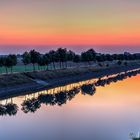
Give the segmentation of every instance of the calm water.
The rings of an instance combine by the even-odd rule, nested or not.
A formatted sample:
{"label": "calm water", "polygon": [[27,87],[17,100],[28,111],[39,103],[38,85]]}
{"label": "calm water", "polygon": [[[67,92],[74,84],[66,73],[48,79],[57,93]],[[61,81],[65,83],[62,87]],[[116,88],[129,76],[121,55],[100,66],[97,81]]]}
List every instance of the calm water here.
{"label": "calm water", "polygon": [[[1,105],[6,106],[6,104],[11,103],[18,105],[18,110],[16,113],[16,105],[14,109],[9,107],[9,111],[11,109],[13,113],[8,113],[11,114],[16,114],[10,116],[6,112],[0,117],[0,140],[129,140],[129,133],[132,132],[137,133],[140,129],[140,75],[133,72],[133,73],[114,75],[110,77],[105,77],[101,79],[94,79],[73,84],[44,91],[29,95],[19,97],[15,97],[11,99],[1,100]],[[93,84],[93,83],[95,83],[95,88]],[[130,75],[133,77],[128,77]]]}

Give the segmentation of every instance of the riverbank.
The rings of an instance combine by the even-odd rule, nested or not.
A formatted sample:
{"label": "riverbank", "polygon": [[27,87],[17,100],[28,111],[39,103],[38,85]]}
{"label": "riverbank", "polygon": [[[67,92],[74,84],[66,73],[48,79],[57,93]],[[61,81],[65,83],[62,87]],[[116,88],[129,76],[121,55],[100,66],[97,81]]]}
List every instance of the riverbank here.
{"label": "riverbank", "polygon": [[[89,67],[75,68],[59,70],[51,71],[32,72],[22,73],[15,74],[5,75],[0,76],[0,98],[3,98],[9,96],[16,96],[24,94],[29,94],[27,93],[35,92],[40,90],[47,89],[55,87],[60,86],[71,83],[78,82],[83,80],[87,80],[89,79],[102,77],[108,75],[116,74],[122,72],[135,69],[140,68],[140,64],[139,63],[135,64],[137,63],[125,66],[120,66],[116,65],[108,67]],[[39,82],[37,81],[43,81],[44,83]]]}

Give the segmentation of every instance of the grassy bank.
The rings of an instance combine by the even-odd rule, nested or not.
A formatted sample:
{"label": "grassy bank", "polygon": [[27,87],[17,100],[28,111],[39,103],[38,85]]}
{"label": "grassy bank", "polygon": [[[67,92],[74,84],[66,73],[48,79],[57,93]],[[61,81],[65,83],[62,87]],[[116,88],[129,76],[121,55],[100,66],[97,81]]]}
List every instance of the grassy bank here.
{"label": "grassy bank", "polygon": [[33,81],[28,78],[28,77],[21,73],[22,74],[17,73],[17,74],[2,75],[0,75],[0,88],[12,86],[23,84],[29,83],[33,83]]}
{"label": "grassy bank", "polygon": [[51,71],[50,69],[50,71],[34,72],[29,72],[25,73],[25,75],[34,79],[48,80],[51,79],[63,78],[64,77],[78,75],[82,75],[88,72],[98,71],[102,68],[98,69],[93,67],[86,67],[82,68],[77,68],[63,69],[59,70],[61,69]]}
{"label": "grassy bank", "polygon": [[[33,70],[33,66],[31,64],[26,66],[26,69],[25,66],[23,64],[19,64],[15,66],[13,66],[13,73],[17,73],[28,72],[32,72]],[[110,62],[104,61],[106,62],[96,63],[94,61],[93,65],[95,65],[93,66],[101,64],[103,68],[104,67],[105,69],[106,65],[109,65],[109,67],[113,65],[114,66],[115,64],[116,66],[118,61],[114,61]],[[87,62],[86,64],[82,63],[77,64],[70,62],[68,62],[68,68],[83,67],[85,66],[86,67],[88,66]],[[36,71],[37,70],[42,70],[47,69],[52,70],[54,69],[52,65],[53,64],[49,64],[46,68],[46,66],[40,66],[38,67],[37,63],[35,66]],[[140,63],[140,61],[138,60],[134,60],[132,61],[120,61],[123,63],[120,65],[124,65],[125,62],[126,62],[131,65],[131,64]],[[5,67],[0,67],[0,74],[5,74],[6,72],[6,71]],[[61,69],[59,63],[54,64],[56,65],[55,68],[57,69]],[[11,68],[7,68],[9,74],[10,72],[11,74]]]}
{"label": "grassy bank", "polygon": [[55,79],[60,78],[71,76],[83,74],[91,71],[96,71],[98,70],[93,67],[89,68],[73,68],[69,69],[55,70],[40,71],[32,72],[16,73],[5,75],[7,74],[1,75],[0,76],[0,87],[5,87],[18,85],[23,84],[29,83],[33,83],[33,80],[30,79],[38,79],[47,81],[51,79]]}
{"label": "grassy bank", "polygon": [[[87,67],[81,67],[65,69],[57,70],[40,71],[32,72],[16,73],[5,75],[0,75],[0,98],[9,97],[16,95],[16,96],[29,93],[36,92],[42,90],[64,85],[90,79],[103,77],[107,75],[117,74],[121,72],[125,72],[129,70],[132,70],[140,68],[140,64],[130,64],[126,66],[122,65],[124,66],[113,65],[108,67],[107,66],[99,67],[101,66]],[[44,82],[46,84],[41,84],[40,82]]]}
{"label": "grassy bank", "polygon": [[44,71],[27,72],[21,73],[15,73],[6,75],[0,75],[0,88],[11,86],[20,85],[20,84],[35,83],[33,79],[38,79],[43,80],[48,82],[51,81],[55,81],[60,80],[65,78],[66,79],[71,78],[71,77],[75,78],[75,75],[78,79],[84,76],[85,77],[88,75],[86,74],[96,77],[96,74],[97,76],[99,71],[101,75],[102,74],[107,74],[119,71],[117,69],[121,68],[120,71],[124,69],[126,69],[126,70],[132,67],[133,70],[133,66],[140,67],[140,65],[139,63],[135,63],[131,64],[131,62],[128,66],[124,66],[112,65],[108,67],[107,66],[99,67],[101,66],[81,67],[65,69],[50,70]]}
{"label": "grassy bank", "polygon": [[123,67],[125,68],[129,67],[138,66],[136,65],[140,66],[140,63],[136,62],[129,62],[127,66],[123,65],[111,64],[108,66],[107,67],[105,63],[102,67],[98,65],[94,66],[86,67],[78,67],[66,69],[61,69],[53,70],[38,72],[40,71],[32,72],[26,72],[25,75],[34,79],[37,79],[46,80],[44,81],[49,80],[53,80],[65,77],[73,76],[77,76],[79,75],[79,76],[83,75],[87,73],[94,73],[95,71],[95,74],[98,72],[105,70],[111,70],[111,68],[114,72],[115,68],[119,68]]}
{"label": "grassy bank", "polygon": [[[29,71],[33,71],[33,66],[31,65],[26,66],[26,70],[24,65],[18,65],[13,67],[13,72],[17,72],[17,73]],[[2,74],[6,73],[5,67],[0,67],[0,74]],[[46,68],[44,66],[40,66],[40,70],[42,70]],[[11,68],[8,68],[8,73],[11,73]],[[48,67],[51,71],[52,67],[52,66],[48,66]],[[37,64],[35,67],[36,71],[38,68]]]}

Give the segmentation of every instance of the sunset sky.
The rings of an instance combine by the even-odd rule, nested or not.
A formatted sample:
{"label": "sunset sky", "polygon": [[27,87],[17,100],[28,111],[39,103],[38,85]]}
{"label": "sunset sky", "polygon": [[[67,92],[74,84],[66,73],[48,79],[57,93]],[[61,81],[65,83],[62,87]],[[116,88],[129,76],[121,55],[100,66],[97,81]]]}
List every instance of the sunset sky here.
{"label": "sunset sky", "polygon": [[62,47],[67,47],[77,51],[92,47],[96,49],[95,50],[103,52],[119,52],[126,51],[135,52],[140,51],[140,0],[0,0],[0,47],[1,53],[20,52],[25,50],[34,48],[40,51],[48,50],[53,48]]}

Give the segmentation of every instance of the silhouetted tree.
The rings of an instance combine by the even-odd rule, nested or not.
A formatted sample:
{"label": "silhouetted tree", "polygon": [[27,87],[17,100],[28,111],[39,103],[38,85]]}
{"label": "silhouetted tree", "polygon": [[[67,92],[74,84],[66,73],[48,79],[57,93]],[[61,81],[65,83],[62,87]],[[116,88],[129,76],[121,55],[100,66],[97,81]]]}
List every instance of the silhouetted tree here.
{"label": "silhouetted tree", "polygon": [[37,60],[38,66],[45,66],[46,65],[45,60],[46,59],[44,55],[40,55],[38,58],[38,62]]}
{"label": "silhouetted tree", "polygon": [[105,60],[108,61],[113,61],[113,59],[112,55],[108,54],[106,54],[105,57],[106,57]]}
{"label": "silhouetted tree", "polygon": [[0,67],[2,68],[4,65],[4,58],[2,57],[0,57]]}
{"label": "silhouetted tree", "polygon": [[44,58],[45,65],[47,68],[48,70],[48,66],[51,62],[50,57],[48,53],[47,52],[44,56],[43,54],[43,60]]}
{"label": "silhouetted tree", "polygon": [[9,64],[10,69],[11,67],[11,73],[13,70],[13,66],[16,66],[17,62],[17,58],[16,55],[8,55],[7,60],[8,58]]}
{"label": "silhouetted tree", "polygon": [[[56,56],[58,59],[60,64],[60,68],[62,68],[63,67],[64,69],[64,62],[67,62],[67,49],[65,48],[66,49],[60,48],[58,48],[56,52]],[[66,67],[67,67],[67,66],[66,65]]]}
{"label": "silhouetted tree", "polygon": [[24,63],[25,67],[25,72],[26,70],[26,66],[31,63],[31,57],[29,53],[28,52],[24,52],[24,54],[22,56],[22,62]]}
{"label": "silhouetted tree", "polygon": [[56,69],[55,64],[56,60],[57,62],[56,52],[53,50],[52,50],[48,53],[48,57],[53,66],[53,69]]}
{"label": "silhouetted tree", "polygon": [[73,61],[74,57],[75,57],[75,53],[73,51],[69,50],[68,52],[67,50],[67,60],[69,61]]}
{"label": "silhouetted tree", "polygon": [[8,68],[11,68],[11,73],[14,65],[15,66],[17,63],[17,59],[16,55],[11,55],[11,54],[3,58],[3,66],[5,67],[6,71],[7,74],[8,72]]}
{"label": "silhouetted tree", "polygon": [[31,62],[33,65],[33,69],[35,72],[35,65],[38,61],[38,59],[40,55],[40,53],[34,50],[31,50],[29,54],[30,54],[31,58]]}
{"label": "silhouetted tree", "polygon": [[89,65],[91,61],[95,61],[96,56],[96,52],[92,49],[87,50],[89,51],[83,52],[82,51],[81,58],[83,62],[88,62]]}
{"label": "silhouetted tree", "polygon": [[81,60],[80,55],[75,55],[73,59],[73,63],[74,62],[78,64]]}

